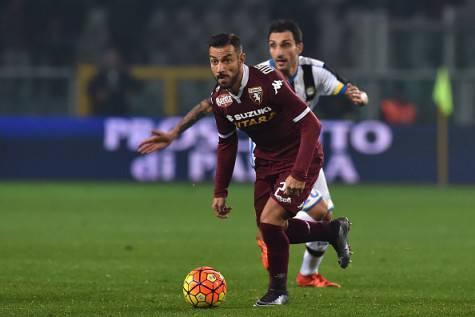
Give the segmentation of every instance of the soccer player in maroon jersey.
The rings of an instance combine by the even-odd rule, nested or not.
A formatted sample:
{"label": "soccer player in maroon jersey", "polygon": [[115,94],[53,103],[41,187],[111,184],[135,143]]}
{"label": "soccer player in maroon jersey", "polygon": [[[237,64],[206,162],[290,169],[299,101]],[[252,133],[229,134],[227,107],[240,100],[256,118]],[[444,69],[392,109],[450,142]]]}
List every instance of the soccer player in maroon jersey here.
{"label": "soccer player in maroon jersey", "polygon": [[351,260],[347,236],[350,225],[347,218],[339,218],[330,222],[313,222],[292,218],[300,209],[316,181],[323,162],[323,151],[318,139],[321,128],[320,123],[305,103],[292,90],[282,75],[267,65],[249,67],[244,63],[245,57],[238,37],[232,34],[219,34],[211,38],[209,45],[209,55],[212,72],[217,81],[217,85],[210,98],[217,125],[219,137],[214,196],[212,206],[218,218],[226,218],[231,209],[226,203],[226,199],[236,157],[238,141],[235,128],[241,129],[256,143],[255,162],[256,175],[254,201],[256,220],[268,250],[269,272],[269,285],[267,293],[256,302],[255,306],[261,306],[285,304],[288,300],[287,285],[287,274],[289,251],[289,243],[301,243],[311,241],[327,241],[335,248],[340,266],[345,269]]}
{"label": "soccer player in maroon jersey", "polygon": [[[282,72],[286,79],[293,87],[296,94],[312,109],[316,108],[320,95],[342,95],[356,105],[362,105],[366,103],[361,97],[362,92],[355,86],[344,80],[334,73],[321,61],[307,57],[301,56],[303,48],[303,34],[297,23],[291,20],[279,19],[273,21],[270,25],[268,33],[269,52],[272,58],[260,64],[274,67]],[[161,150],[167,147],[182,133],[202,117],[212,111],[212,107],[208,99],[204,99],[197,105],[169,132],[154,130],[153,136],[143,141],[139,147],[139,151],[143,154]],[[340,287],[339,284],[329,281],[318,271],[328,245],[326,242],[314,241],[307,243],[300,270],[297,275],[297,285],[303,287]],[[317,181],[303,207],[296,217],[305,220],[332,220],[333,202],[330,195],[323,170],[321,169]],[[261,259],[264,267],[268,270],[267,247],[259,234],[256,241],[261,250]],[[309,74],[313,79],[309,84],[307,80]],[[253,147],[251,147],[251,157],[253,152]]]}

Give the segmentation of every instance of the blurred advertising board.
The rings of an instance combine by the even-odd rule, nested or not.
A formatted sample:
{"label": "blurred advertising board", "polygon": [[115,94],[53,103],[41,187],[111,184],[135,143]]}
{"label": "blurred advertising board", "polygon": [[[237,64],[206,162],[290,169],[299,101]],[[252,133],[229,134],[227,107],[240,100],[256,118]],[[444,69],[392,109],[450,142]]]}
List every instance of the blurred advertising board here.
{"label": "blurred advertising board", "polygon": [[[210,117],[200,120],[164,151],[143,156],[135,152],[139,142],[150,135],[152,129],[170,130],[180,119],[176,117],[160,119],[142,118],[84,118],[0,117],[0,179],[107,180],[162,181],[188,181],[197,182],[211,180],[214,174],[217,137],[214,119]],[[328,182],[337,181],[347,183],[370,182],[414,182],[429,183],[436,182],[436,125],[389,126],[379,121],[363,121],[355,123],[348,121],[324,121],[322,138],[325,150],[325,171]],[[452,128],[450,130],[449,178],[451,183],[475,183],[475,169],[472,162],[475,157],[475,138],[466,137],[475,134],[475,128]],[[240,133],[239,150],[233,177],[235,182],[253,182],[254,172],[248,159],[249,153],[248,138]]]}

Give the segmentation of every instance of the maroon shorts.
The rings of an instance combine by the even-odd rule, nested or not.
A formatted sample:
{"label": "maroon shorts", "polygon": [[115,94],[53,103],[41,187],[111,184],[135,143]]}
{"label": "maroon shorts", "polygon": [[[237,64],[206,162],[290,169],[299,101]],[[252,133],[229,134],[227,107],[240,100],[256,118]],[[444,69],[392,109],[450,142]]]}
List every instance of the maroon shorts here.
{"label": "maroon shorts", "polygon": [[260,222],[260,216],[270,196],[284,208],[294,216],[302,208],[303,204],[308,197],[311,191],[313,186],[317,179],[323,162],[317,158],[312,163],[309,169],[304,189],[299,196],[288,196],[284,194],[285,188],[284,186],[286,178],[289,176],[294,162],[272,162],[256,159],[255,167],[256,173],[256,179],[254,189],[254,204],[258,226]]}

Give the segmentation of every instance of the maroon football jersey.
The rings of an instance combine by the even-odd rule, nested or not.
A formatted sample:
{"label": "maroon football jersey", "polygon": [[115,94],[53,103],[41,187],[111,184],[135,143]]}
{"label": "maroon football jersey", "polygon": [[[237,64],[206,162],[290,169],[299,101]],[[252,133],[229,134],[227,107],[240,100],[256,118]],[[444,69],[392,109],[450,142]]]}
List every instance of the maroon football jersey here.
{"label": "maroon football jersey", "polygon": [[[214,90],[210,98],[213,108],[220,140],[218,148],[218,166],[217,170],[215,196],[227,195],[226,189],[231,176],[235,158],[236,128],[242,129],[255,143],[256,147],[254,153],[257,160],[288,162],[295,165],[291,173],[296,179],[305,180],[310,163],[317,158],[323,160],[323,151],[318,139],[320,132],[320,123],[311,110],[292,90],[281,74],[268,65],[259,65],[252,67],[243,64],[243,76],[239,92],[236,96],[218,85]],[[305,146],[301,146],[301,133],[306,132]],[[300,158],[296,163],[296,157]]]}
{"label": "maroon football jersey", "polygon": [[[259,65],[251,68],[244,64],[244,72],[240,90],[237,96],[228,91],[217,86],[211,96],[211,100],[220,137],[225,138],[234,133],[236,127],[244,131],[256,144],[255,157],[274,161],[289,160],[295,160],[300,143],[299,131],[295,125],[306,115],[314,116],[310,109],[292,90],[283,76],[268,65]],[[321,147],[318,141],[316,147],[316,153],[321,152]]]}

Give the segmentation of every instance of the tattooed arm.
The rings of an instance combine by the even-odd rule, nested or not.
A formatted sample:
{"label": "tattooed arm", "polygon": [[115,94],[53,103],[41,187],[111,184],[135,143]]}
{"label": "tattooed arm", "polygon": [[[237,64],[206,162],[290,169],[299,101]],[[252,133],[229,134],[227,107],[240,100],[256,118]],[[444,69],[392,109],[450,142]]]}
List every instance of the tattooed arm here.
{"label": "tattooed arm", "polygon": [[159,130],[152,130],[152,136],[146,139],[141,142],[138,148],[138,152],[142,154],[147,154],[164,149],[170,145],[171,143],[196,122],[206,115],[212,112],[212,107],[208,99],[204,99],[185,115],[179,123],[170,131],[166,132]]}
{"label": "tattooed arm", "polygon": [[204,99],[185,115],[179,123],[169,132],[173,134],[174,139],[181,135],[185,131],[195,123],[205,116],[212,112],[212,107],[208,99]]}

